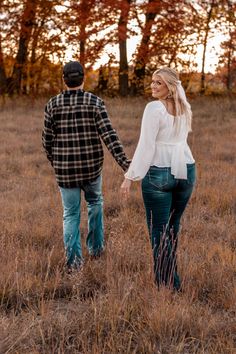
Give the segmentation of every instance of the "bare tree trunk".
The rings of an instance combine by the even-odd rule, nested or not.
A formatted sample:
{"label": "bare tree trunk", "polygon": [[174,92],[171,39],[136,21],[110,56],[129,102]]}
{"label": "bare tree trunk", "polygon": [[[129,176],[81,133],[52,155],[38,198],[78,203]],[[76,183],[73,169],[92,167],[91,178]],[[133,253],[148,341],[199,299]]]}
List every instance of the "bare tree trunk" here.
{"label": "bare tree trunk", "polygon": [[7,81],[5,69],[3,58],[2,48],[1,47],[1,36],[0,39],[0,95],[4,94],[6,92],[7,86]]}
{"label": "bare tree trunk", "polygon": [[203,52],[202,61],[201,78],[201,86],[200,90],[201,94],[204,94],[205,92],[205,66],[206,50],[208,37],[209,31],[209,27],[208,27],[205,33],[204,41],[203,46]]}
{"label": "bare tree trunk", "polygon": [[98,87],[97,87],[100,92],[105,92],[107,90],[108,86],[108,81],[109,77],[107,73],[107,69],[108,70],[106,66],[101,66],[99,69],[99,74]]}
{"label": "bare tree trunk", "polygon": [[21,27],[19,42],[18,50],[11,80],[11,84],[9,88],[9,94],[17,93],[19,94],[21,92],[22,80],[25,75],[27,59],[27,55],[29,40],[30,42],[33,27],[35,18],[37,4],[37,0],[27,0],[24,11],[22,16]]}
{"label": "bare tree trunk", "polygon": [[129,87],[128,70],[127,49],[127,28],[128,18],[130,7],[132,0],[126,0],[122,6],[121,13],[119,20],[118,27],[119,49],[120,56],[119,71],[119,95],[124,96],[128,95]]}
{"label": "bare tree trunk", "polygon": [[235,24],[236,20],[235,13],[232,6],[232,2],[229,0],[227,1],[228,15],[228,27],[229,37],[228,46],[227,65],[227,83],[226,81],[227,86],[227,90],[230,91],[232,90],[232,61],[234,53],[234,47],[235,49],[233,36],[235,36],[236,32],[235,28]]}
{"label": "bare tree trunk", "polygon": [[83,67],[84,67],[85,63],[85,40],[80,40],[80,45],[79,43],[80,51],[80,62]]}
{"label": "bare tree trunk", "polygon": [[[86,56],[86,39],[87,37],[86,30],[88,23],[87,17],[84,17],[85,15],[86,14],[91,10],[89,2],[86,0],[81,0],[80,3],[81,18],[80,20],[79,39],[79,50],[80,52],[79,57],[79,61],[84,68]],[[82,17],[83,15],[83,19]]]}
{"label": "bare tree trunk", "polygon": [[147,11],[145,17],[146,17],[144,30],[140,46],[139,45],[136,61],[134,68],[134,71],[131,86],[131,91],[133,95],[140,94],[142,94],[144,90],[144,82],[146,65],[148,58],[148,49],[151,35],[151,31],[154,21],[155,18],[157,14],[157,9],[153,6],[158,2],[155,0],[149,0],[148,5]]}
{"label": "bare tree trunk", "polygon": [[[39,93],[40,85],[42,82],[42,77],[43,71],[42,69],[37,71],[37,75],[35,75],[35,89],[34,93],[37,94]],[[40,67],[43,68],[44,64],[45,66],[46,60],[46,52],[45,52],[42,57],[40,63]]]}
{"label": "bare tree trunk", "polygon": [[208,13],[207,14],[207,19],[205,33],[203,44],[203,53],[202,60],[201,79],[201,85],[200,90],[201,94],[204,94],[205,92],[205,68],[206,50],[208,41],[208,37],[210,29],[210,21],[211,23],[213,9],[215,5],[214,0],[212,0],[210,9]]}
{"label": "bare tree trunk", "polygon": [[231,49],[230,47],[228,51],[227,62],[227,82],[226,80],[227,90],[230,91],[231,91],[232,87],[231,66],[232,62],[231,53]]}
{"label": "bare tree trunk", "polygon": [[41,30],[42,29],[45,22],[45,19],[42,19],[41,23],[35,27],[32,33],[32,37],[33,37],[31,53],[30,58],[29,78],[29,89],[31,94],[34,95],[37,93],[36,90],[37,73],[36,66],[36,60],[37,62],[36,55],[36,51],[38,46],[38,42]]}
{"label": "bare tree trunk", "polygon": [[36,54],[37,40],[37,36],[35,32],[32,47],[32,49],[30,63],[30,68],[29,75],[30,81],[29,85],[30,89],[30,93],[34,95],[35,93],[35,72]]}
{"label": "bare tree trunk", "polygon": [[79,45],[80,53],[80,59],[79,59],[82,66],[84,67],[85,63],[85,57],[86,45],[85,41],[86,35],[86,31],[85,24],[82,23],[80,27],[80,41]]}

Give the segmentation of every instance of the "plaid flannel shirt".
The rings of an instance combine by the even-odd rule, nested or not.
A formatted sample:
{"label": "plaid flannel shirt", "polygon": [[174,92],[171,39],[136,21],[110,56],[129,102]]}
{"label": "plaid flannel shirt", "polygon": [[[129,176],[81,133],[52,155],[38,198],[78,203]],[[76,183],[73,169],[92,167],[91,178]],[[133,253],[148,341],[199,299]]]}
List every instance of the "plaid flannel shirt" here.
{"label": "plaid flannel shirt", "polygon": [[48,159],[51,163],[55,171],[56,179],[59,186],[66,188],[78,187],[82,183],[91,181],[95,179],[100,175],[102,168],[104,155],[101,140],[102,139],[106,146],[123,170],[127,170],[130,162],[124,153],[123,148],[115,131],[112,126],[103,101],[98,97],[91,93],[80,90],[67,90],[50,99],[45,108],[44,127],[42,135],[42,142]]}

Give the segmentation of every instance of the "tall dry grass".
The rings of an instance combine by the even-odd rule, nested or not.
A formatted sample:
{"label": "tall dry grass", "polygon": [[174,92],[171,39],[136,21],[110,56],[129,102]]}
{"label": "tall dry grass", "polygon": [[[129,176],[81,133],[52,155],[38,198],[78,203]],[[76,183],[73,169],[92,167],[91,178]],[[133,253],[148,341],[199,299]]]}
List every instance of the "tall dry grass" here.
{"label": "tall dry grass", "polygon": [[[184,291],[180,294],[174,294],[164,288],[158,292],[153,282],[152,259],[139,183],[133,185],[131,197],[126,204],[120,200],[119,189],[123,177],[122,171],[106,152],[103,176],[106,252],[100,260],[89,261],[84,244],[87,227],[86,207],[83,201],[81,228],[86,263],[82,272],[69,277],[62,273],[64,258],[62,235],[62,210],[59,193],[52,170],[41,148],[41,131],[43,120],[43,101],[11,101],[1,107],[0,164],[1,181],[0,186],[1,229],[0,286],[0,353],[41,354],[65,353],[102,354],[133,353],[142,354],[205,353],[224,354],[236,352],[236,286],[236,240],[235,233],[236,189],[235,183],[236,119],[235,114],[236,100],[223,98],[199,98],[192,102],[194,115],[193,132],[188,139],[197,162],[198,182],[192,198],[183,218],[178,252],[180,273],[183,279]],[[131,157],[138,139],[142,113],[147,100],[143,99],[106,99],[108,111],[129,156]]]}

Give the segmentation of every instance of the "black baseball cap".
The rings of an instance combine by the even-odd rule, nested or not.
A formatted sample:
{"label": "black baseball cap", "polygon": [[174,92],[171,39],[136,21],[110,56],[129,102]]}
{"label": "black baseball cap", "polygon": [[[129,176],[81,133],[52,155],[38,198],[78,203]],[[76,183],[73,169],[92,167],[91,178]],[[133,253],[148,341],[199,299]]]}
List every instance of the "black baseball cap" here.
{"label": "black baseball cap", "polygon": [[66,63],[63,68],[63,77],[65,82],[68,87],[74,87],[79,86],[82,84],[84,76],[84,72],[83,67],[78,61],[71,61],[67,63]]}

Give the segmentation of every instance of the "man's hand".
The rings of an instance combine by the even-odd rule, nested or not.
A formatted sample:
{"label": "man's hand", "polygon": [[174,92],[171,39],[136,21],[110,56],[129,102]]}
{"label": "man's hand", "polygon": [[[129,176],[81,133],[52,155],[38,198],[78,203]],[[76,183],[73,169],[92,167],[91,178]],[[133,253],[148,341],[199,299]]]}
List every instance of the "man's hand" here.
{"label": "man's hand", "polygon": [[127,198],[130,192],[131,182],[131,180],[125,178],[120,188],[121,193],[123,197]]}

